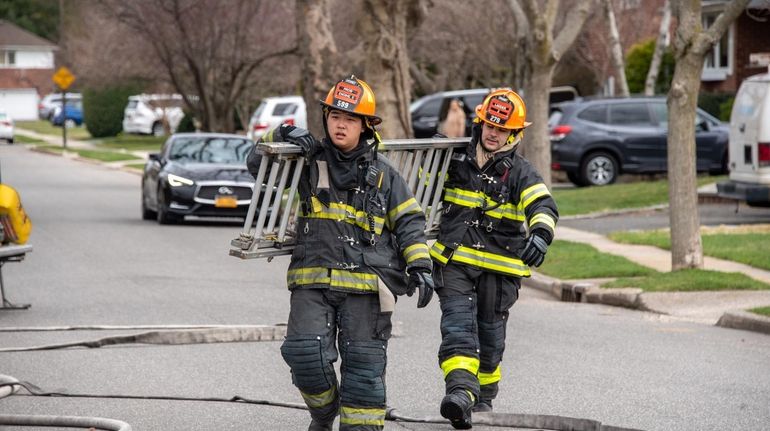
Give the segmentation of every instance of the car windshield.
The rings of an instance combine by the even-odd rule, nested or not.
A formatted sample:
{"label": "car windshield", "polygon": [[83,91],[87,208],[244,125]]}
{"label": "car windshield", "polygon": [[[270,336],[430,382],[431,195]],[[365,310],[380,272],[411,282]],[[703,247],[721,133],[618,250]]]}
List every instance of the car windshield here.
{"label": "car windshield", "polygon": [[253,144],[248,140],[236,138],[216,137],[183,137],[175,139],[172,143],[169,154],[169,159],[177,161],[187,162],[210,163],[243,164]]}

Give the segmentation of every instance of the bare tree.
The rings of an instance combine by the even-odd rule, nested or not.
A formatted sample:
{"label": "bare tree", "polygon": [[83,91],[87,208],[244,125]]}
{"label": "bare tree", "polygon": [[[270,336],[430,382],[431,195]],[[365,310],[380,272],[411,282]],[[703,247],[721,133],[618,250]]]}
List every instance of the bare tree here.
{"label": "bare tree", "polygon": [[[568,8],[559,0],[549,0],[545,3],[534,0],[509,0],[509,4],[514,10],[520,7],[527,18],[529,28],[526,32],[530,51],[526,59],[531,74],[525,86],[525,100],[527,104],[528,118],[533,123],[527,130],[523,151],[529,160],[542,175],[546,185],[551,186],[551,156],[547,125],[549,101],[548,97],[553,75],[554,68],[566,51],[573,43],[580,32],[595,0],[576,0],[569,3],[573,6]],[[555,25],[560,8],[567,9],[563,14],[565,20],[557,35]]]}
{"label": "bare tree", "polygon": [[662,62],[663,55],[665,51],[671,22],[671,11],[670,0],[665,0],[662,12],[662,17],[655,48],[648,73],[645,82],[644,95],[651,96],[655,94],[655,87]]}
{"label": "bare tree", "polygon": [[673,13],[677,20],[674,42],[676,65],[668,99],[669,130],[668,142],[669,191],[672,261],[672,269],[699,268],[703,266],[703,258],[697,201],[695,129],[697,98],[701,82],[701,74],[706,54],[722,36],[729,26],[748,4],[749,0],[733,0],[726,4],[722,12],[708,29],[703,28],[700,1],[690,0],[673,0]]}
{"label": "bare tree", "polygon": [[[126,2],[115,0],[105,0],[108,6],[119,20],[134,30],[134,36],[146,42],[152,54],[158,59],[174,89],[183,96],[185,103],[200,121],[204,130],[231,132],[235,129],[234,118],[236,104],[248,87],[252,76],[261,65],[269,59],[296,53],[296,46],[281,47],[282,38],[269,28],[259,33],[259,29],[266,26],[255,26],[254,23],[275,13],[273,9],[281,4],[266,1],[236,0],[225,2],[214,0],[141,0]],[[263,41],[260,45],[254,44],[255,40]],[[260,46],[269,47],[263,50]]]}
{"label": "bare tree", "polygon": [[411,81],[409,71],[409,54],[407,48],[407,34],[410,28],[417,27],[426,15],[425,1],[403,0],[366,0],[364,13],[359,20],[359,33],[363,40],[363,49],[365,54],[364,69],[364,77],[375,90],[378,115],[383,118],[382,132],[389,138],[403,138],[412,134],[409,106],[411,95]]}
{"label": "bare tree", "polygon": [[329,0],[296,0],[295,15],[296,15],[299,56],[302,62],[301,72],[303,96],[306,100],[308,124],[310,131],[316,136],[323,136],[322,123],[322,113],[318,106],[318,101],[324,99],[333,82],[342,78],[343,71],[339,65],[341,57],[338,51],[332,29],[329,8]]}
{"label": "bare tree", "polygon": [[620,96],[625,97],[629,97],[629,90],[624,67],[623,51],[621,44],[612,3],[612,0],[604,0],[604,12],[608,27],[609,34],[610,48],[612,63],[618,83]]}

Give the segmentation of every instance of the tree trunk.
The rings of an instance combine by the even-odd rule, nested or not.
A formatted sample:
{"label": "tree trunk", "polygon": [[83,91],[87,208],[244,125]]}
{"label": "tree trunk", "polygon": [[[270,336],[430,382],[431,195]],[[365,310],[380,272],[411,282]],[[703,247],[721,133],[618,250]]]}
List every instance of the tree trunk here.
{"label": "tree trunk", "polygon": [[617,79],[617,83],[619,90],[620,96],[625,97],[629,97],[629,90],[624,67],[624,61],[622,48],[619,37],[619,34],[613,9],[612,0],[604,0],[604,10],[608,25],[610,47],[612,63]]}
{"label": "tree trunk", "polygon": [[549,104],[549,91],[552,81],[552,75],[556,64],[533,64],[532,74],[527,82],[524,99],[527,109],[527,121],[533,123],[525,131],[525,139],[520,150],[541,175],[546,185],[550,188],[551,184],[551,159],[550,142],[548,126]]}
{"label": "tree trunk", "polygon": [[672,269],[699,268],[703,266],[703,257],[697,201],[695,125],[697,100],[705,55],[720,39],[729,26],[742,11],[750,0],[735,0],[725,5],[725,9],[708,29],[702,29],[701,2],[691,0],[677,0],[672,4],[677,20],[677,27],[675,37],[675,50],[676,64],[674,76],[668,98],[669,131],[668,142],[669,199],[670,209]]}
{"label": "tree trunk", "polygon": [[670,0],[665,0],[663,8],[661,22],[655,48],[648,73],[645,82],[645,87],[644,94],[647,96],[653,96],[655,93],[655,84],[656,84],[666,46],[665,45],[668,34],[671,21],[671,11]]}
{"label": "tree trunk", "polygon": [[376,112],[383,120],[381,131],[388,139],[408,137],[412,135],[411,120],[409,110],[411,90],[411,81],[409,73],[409,59],[406,41],[408,28],[408,14],[411,0],[366,0],[365,11],[359,22],[366,57],[364,61],[364,79],[373,89],[377,103]]}
{"label": "tree trunk", "polygon": [[331,28],[331,21],[329,13],[329,0],[297,0],[295,6],[299,52],[300,59],[303,63],[301,73],[303,96],[307,106],[307,115],[308,127],[313,135],[320,138],[324,136],[322,113],[318,100],[324,100],[329,90],[336,82],[345,77],[339,65],[339,55]]}

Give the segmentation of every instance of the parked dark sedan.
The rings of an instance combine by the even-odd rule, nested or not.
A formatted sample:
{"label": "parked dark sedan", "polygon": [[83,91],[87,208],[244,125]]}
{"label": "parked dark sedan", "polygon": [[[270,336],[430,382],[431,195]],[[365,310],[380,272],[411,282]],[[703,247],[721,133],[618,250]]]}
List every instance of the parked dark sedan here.
{"label": "parked dark sedan", "polygon": [[[665,97],[647,97],[641,98],[597,99],[561,103],[552,106],[549,122],[553,170],[565,171],[570,181],[580,186],[611,184],[623,173],[667,173],[667,151],[668,117]],[[729,134],[729,127],[703,110],[697,109],[696,125],[697,171],[720,174],[727,172],[727,154]]]}
{"label": "parked dark sedan", "polygon": [[172,135],[164,144],[160,153],[150,154],[144,169],[142,180],[142,217],[147,220],[156,219],[161,225],[183,220],[183,216],[222,217],[246,217],[255,181],[247,170],[245,162],[248,154],[254,145],[253,141],[237,135],[202,133],[181,133]]}

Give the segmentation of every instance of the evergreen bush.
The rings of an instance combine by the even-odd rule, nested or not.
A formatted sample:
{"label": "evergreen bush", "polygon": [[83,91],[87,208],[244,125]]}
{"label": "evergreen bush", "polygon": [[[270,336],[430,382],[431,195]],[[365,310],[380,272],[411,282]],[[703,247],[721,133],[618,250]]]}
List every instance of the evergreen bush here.
{"label": "evergreen bush", "polygon": [[91,136],[96,138],[117,136],[122,130],[122,124],[124,112],[129,96],[141,93],[141,87],[136,84],[120,84],[99,88],[86,88],[83,92],[83,113],[86,127]]}
{"label": "evergreen bush", "polygon": [[[656,40],[654,38],[632,45],[626,57],[625,71],[630,93],[644,93],[645,81],[648,73],[655,47]],[[655,87],[655,94],[663,94],[668,92],[673,76],[675,64],[674,58],[670,49],[667,49],[664,53]]]}

